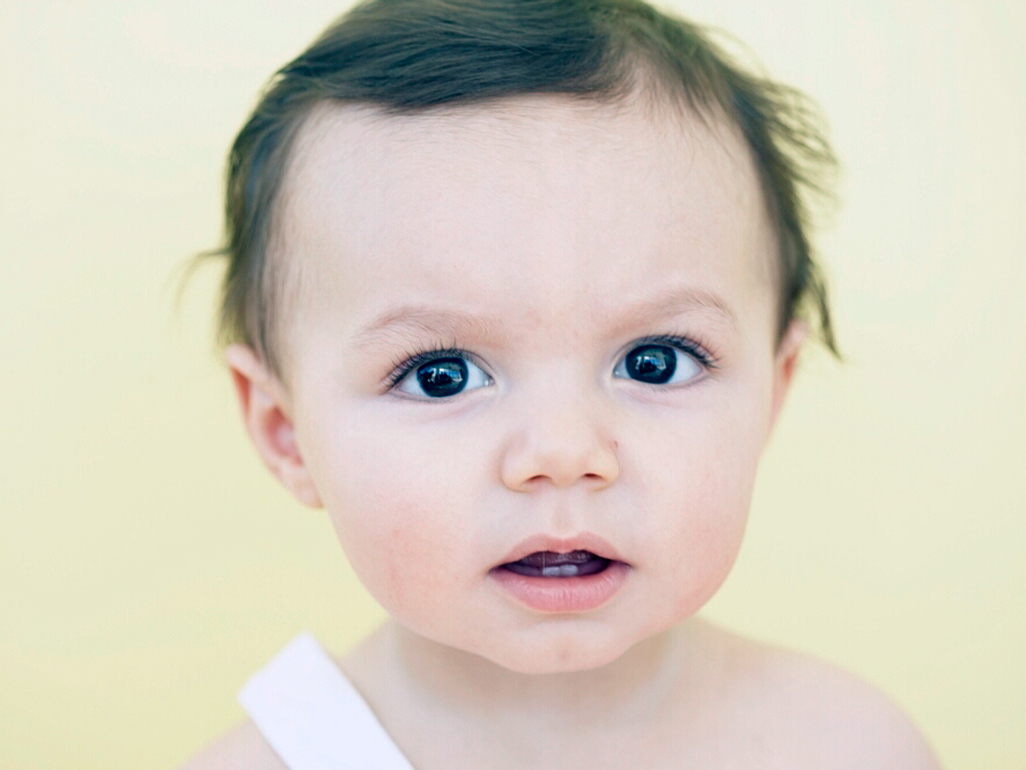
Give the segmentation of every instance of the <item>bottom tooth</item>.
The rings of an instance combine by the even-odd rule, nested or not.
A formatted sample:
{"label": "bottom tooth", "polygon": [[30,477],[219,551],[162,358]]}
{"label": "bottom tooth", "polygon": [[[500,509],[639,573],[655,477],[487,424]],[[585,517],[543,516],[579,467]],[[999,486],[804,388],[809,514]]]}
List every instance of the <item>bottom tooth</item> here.
{"label": "bottom tooth", "polygon": [[578,565],[574,564],[561,564],[563,565],[550,566],[544,567],[541,571],[542,575],[546,577],[563,577],[576,576],[578,573]]}

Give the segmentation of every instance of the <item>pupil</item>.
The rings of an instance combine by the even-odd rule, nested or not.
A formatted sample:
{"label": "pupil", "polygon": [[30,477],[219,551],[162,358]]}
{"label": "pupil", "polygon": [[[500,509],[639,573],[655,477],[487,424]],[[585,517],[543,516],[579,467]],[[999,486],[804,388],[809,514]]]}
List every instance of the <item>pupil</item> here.
{"label": "pupil", "polygon": [[444,397],[457,394],[462,390],[466,382],[468,372],[466,362],[459,358],[452,357],[436,359],[417,368],[417,378],[424,392],[428,395],[434,397]]}
{"label": "pupil", "polygon": [[626,361],[626,369],[632,379],[654,384],[661,384],[670,380],[676,370],[676,353],[672,348],[660,345],[646,345],[635,349],[628,354]]}

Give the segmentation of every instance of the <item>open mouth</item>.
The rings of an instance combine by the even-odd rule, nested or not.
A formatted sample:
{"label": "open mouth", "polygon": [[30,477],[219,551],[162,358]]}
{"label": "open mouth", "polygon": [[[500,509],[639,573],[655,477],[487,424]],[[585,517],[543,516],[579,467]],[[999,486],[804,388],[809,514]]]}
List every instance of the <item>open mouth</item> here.
{"label": "open mouth", "polygon": [[613,549],[595,537],[578,537],[576,545],[591,545],[579,541],[594,541],[596,550],[600,549],[608,556],[603,556],[587,548],[575,548],[568,542],[564,552],[561,545],[550,538],[541,538],[511,552],[506,558],[510,560],[495,567],[489,572],[496,585],[520,604],[533,611],[559,614],[592,612],[602,607],[619,593],[633,571],[632,565],[617,559]]}
{"label": "open mouth", "polygon": [[567,553],[561,553],[550,551],[536,551],[516,561],[501,564],[500,568],[522,576],[552,578],[580,577],[602,573],[614,562],[586,550],[574,550]]}

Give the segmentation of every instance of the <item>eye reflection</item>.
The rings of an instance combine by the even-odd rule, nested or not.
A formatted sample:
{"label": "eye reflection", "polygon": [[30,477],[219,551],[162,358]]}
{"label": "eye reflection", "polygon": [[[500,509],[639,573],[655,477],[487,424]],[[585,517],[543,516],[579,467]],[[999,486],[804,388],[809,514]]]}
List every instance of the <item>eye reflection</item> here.
{"label": "eye reflection", "polygon": [[684,383],[701,374],[702,368],[691,356],[668,345],[649,343],[632,348],[614,369],[614,376],[656,385]]}
{"label": "eye reflection", "polygon": [[402,392],[419,397],[442,398],[454,396],[469,388],[483,387],[491,383],[488,375],[476,365],[462,357],[448,355],[428,359],[413,368],[395,387]]}
{"label": "eye reflection", "polygon": [[444,358],[422,365],[417,369],[416,376],[422,390],[428,395],[434,397],[442,397],[454,395],[462,390],[467,378],[467,369],[466,364],[462,359],[454,358]]}
{"label": "eye reflection", "polygon": [[626,366],[629,376],[634,379],[655,384],[663,384],[671,378],[676,369],[676,354],[670,347],[651,345],[634,349],[626,356]]}

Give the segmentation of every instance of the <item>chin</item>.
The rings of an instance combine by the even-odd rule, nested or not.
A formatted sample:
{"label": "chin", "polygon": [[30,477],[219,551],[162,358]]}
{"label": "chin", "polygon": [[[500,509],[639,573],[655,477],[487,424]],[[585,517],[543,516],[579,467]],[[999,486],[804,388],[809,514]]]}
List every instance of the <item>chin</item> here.
{"label": "chin", "polygon": [[499,666],[513,672],[528,675],[542,675],[579,672],[599,669],[614,662],[635,645],[638,640],[632,639],[613,640],[599,633],[588,634],[586,629],[576,633],[544,634],[544,638],[501,649],[491,649],[477,653]]}

